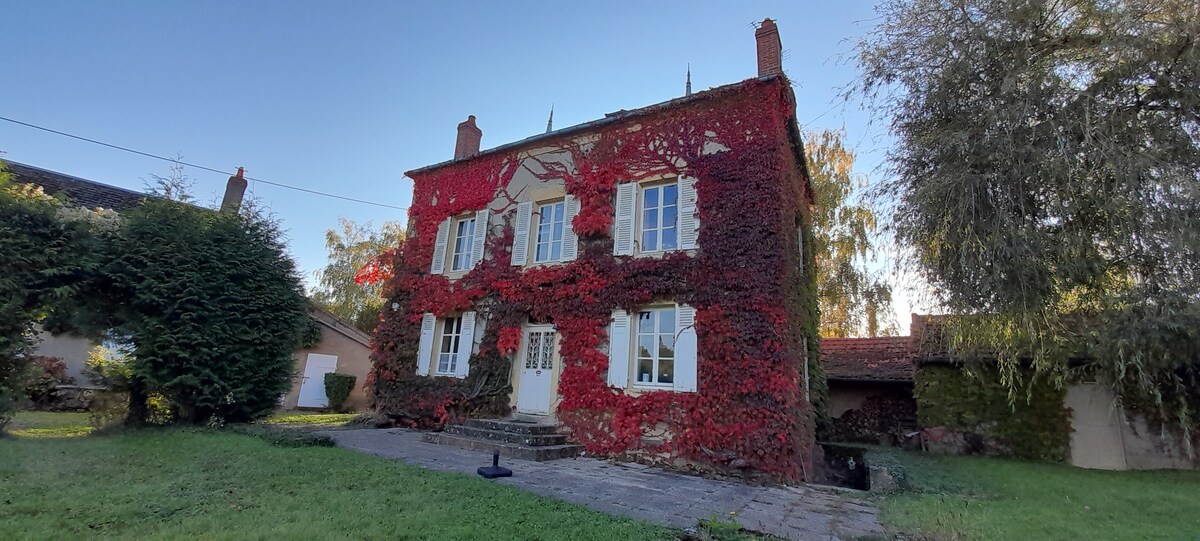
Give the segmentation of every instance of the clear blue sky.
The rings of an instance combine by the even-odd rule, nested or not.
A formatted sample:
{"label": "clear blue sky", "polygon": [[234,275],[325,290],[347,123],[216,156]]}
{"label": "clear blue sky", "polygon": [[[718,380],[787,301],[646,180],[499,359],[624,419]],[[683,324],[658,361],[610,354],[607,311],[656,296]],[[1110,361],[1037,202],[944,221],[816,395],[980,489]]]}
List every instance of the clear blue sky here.
{"label": "clear blue sky", "polygon": [[[778,22],[785,53],[784,67],[796,86],[799,120],[809,128],[845,128],[860,157],[857,170],[870,173],[880,164],[883,130],[855,106],[841,106],[837,91],[856,77],[845,56],[875,18],[872,2],[491,2],[465,3],[257,1],[253,2],[72,1],[8,0],[1,15],[4,80],[0,84],[0,115],[91,138],[225,170],[244,165],[250,176],[407,208],[412,188],[403,171],[444,160],[452,156],[456,125],[469,114],[477,115],[485,149],[542,132],[552,102],[557,128],[592,120],[608,112],[651,104],[682,95],[686,65],[690,62],[695,91],[742,80],[757,74],[752,23],[769,16]],[[150,174],[167,175],[169,164],[0,122],[0,151],[8,159],[140,191]],[[403,212],[340,201],[254,183],[250,189],[284,221],[293,254],[307,279],[324,263],[323,233],[342,215],[359,221],[405,220]],[[200,201],[213,202],[224,189],[225,176],[188,169]]]}

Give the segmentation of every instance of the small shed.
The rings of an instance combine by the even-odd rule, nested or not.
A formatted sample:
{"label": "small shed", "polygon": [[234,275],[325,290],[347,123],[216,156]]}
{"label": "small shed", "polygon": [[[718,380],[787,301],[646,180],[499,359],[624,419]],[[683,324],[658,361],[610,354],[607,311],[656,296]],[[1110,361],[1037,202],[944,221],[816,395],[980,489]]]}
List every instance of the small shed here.
{"label": "small shed", "polygon": [[367,409],[370,400],[365,385],[371,366],[370,336],[323,309],[313,306],[309,312],[320,327],[320,341],[312,347],[296,351],[294,355],[296,378],[291,389],[284,397],[281,404],[284,409],[310,408],[315,409],[328,407],[324,386],[325,373],[336,372],[351,375],[357,379],[345,406],[352,410]]}
{"label": "small shed", "polygon": [[916,403],[913,397],[913,368],[910,338],[906,336],[894,337],[848,338],[827,338],[821,340],[821,364],[828,382],[827,407],[832,423],[826,439],[830,441],[896,445],[904,443],[909,435],[919,431],[916,412]]}

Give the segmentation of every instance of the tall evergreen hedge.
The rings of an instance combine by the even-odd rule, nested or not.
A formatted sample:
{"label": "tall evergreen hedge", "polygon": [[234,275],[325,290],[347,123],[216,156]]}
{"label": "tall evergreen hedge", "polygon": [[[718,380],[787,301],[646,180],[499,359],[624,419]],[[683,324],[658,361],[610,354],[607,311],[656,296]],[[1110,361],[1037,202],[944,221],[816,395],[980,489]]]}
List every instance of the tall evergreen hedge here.
{"label": "tall evergreen hedge", "polygon": [[151,200],[128,212],[121,231],[107,247],[100,279],[117,288],[123,303],[112,308],[117,313],[115,331],[129,340],[134,351],[134,376],[169,400],[176,420],[201,424],[210,420],[245,421],[265,415],[275,407],[278,397],[289,389],[293,365],[292,354],[308,330],[307,304],[296,267],[287,255],[277,226],[263,218],[213,211],[171,201]]}

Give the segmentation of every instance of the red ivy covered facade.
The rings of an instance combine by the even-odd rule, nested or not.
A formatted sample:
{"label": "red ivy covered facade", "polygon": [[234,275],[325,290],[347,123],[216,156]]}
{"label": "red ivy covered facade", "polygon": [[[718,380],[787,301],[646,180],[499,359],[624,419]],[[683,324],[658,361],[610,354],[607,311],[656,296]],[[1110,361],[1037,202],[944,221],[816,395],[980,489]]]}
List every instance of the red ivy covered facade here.
{"label": "red ivy covered facade", "polygon": [[[745,475],[762,475],[785,480],[811,480],[814,420],[806,378],[818,344],[811,256],[800,247],[809,244],[809,208],[812,202],[795,115],[794,97],[784,76],[773,75],[715,89],[491,151],[408,173],[415,181],[410,233],[405,243],[362,272],[364,279],[385,281],[389,299],[375,338],[371,383],[378,409],[411,426],[432,427],[470,417],[501,417],[509,414],[523,325],[531,321],[553,321],[560,345],[555,417],[591,455],[639,457]],[[697,391],[619,389],[609,384],[608,330],[613,309],[633,310],[660,301],[686,303],[695,309]],[[651,257],[613,256],[614,198],[618,184],[673,177],[695,178],[699,227],[697,249]],[[573,261],[537,266],[510,265],[516,206],[541,185],[558,187],[578,201],[579,209],[571,224],[580,241]],[[484,323],[465,378],[416,375],[422,314],[449,315],[474,310]],[[483,260],[455,278],[429,272],[439,226],[445,219],[490,209]],[[513,182],[518,175],[533,175],[535,181]]]}

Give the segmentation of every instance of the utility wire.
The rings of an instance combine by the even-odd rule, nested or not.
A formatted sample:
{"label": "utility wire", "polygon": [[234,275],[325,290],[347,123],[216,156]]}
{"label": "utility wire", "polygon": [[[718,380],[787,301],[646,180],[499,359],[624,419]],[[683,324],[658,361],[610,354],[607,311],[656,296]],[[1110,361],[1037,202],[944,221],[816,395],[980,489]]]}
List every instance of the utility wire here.
{"label": "utility wire", "polygon": [[[171,163],[179,164],[189,167],[220,174],[233,176],[232,172],[225,171],[179,160],[165,157],[68,133],[0,116],[0,120],[62,136],[79,140],[122,151],[131,153]],[[380,207],[405,211],[407,208],[328,193],[253,177],[245,176],[245,179],[283,188],[294,190],[311,194]]]}

